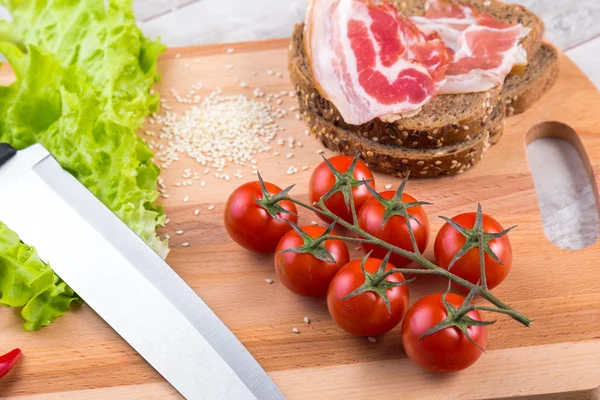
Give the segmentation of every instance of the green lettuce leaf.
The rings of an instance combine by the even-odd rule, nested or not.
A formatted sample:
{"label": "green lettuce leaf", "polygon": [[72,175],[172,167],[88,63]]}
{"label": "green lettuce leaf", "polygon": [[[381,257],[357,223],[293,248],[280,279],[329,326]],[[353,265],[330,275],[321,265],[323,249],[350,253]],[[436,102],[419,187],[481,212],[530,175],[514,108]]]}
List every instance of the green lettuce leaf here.
{"label": "green lettuce leaf", "polygon": [[0,304],[12,307],[22,307],[21,314],[25,321],[25,330],[36,330],[51,323],[57,318],[65,314],[70,308],[71,304],[81,304],[81,299],[51,270],[50,266],[42,261],[34,248],[22,243],[16,233],[11,230],[0,221]]}
{"label": "green lettuce leaf", "polygon": [[[157,237],[156,228],[164,223],[164,211],[156,204],[159,169],[152,161],[153,155],[149,148],[135,133],[147,115],[158,109],[158,97],[150,93],[152,85],[158,78],[156,71],[157,56],[165,49],[159,42],[153,42],[144,37],[136,26],[131,9],[131,1],[110,0],[105,9],[103,0],[0,0],[12,12],[13,22],[0,24],[0,51],[8,60],[16,74],[16,81],[8,87],[0,87],[0,142],[6,142],[21,150],[37,142],[43,144],[65,169],[70,172],[158,253],[165,258],[168,252],[168,244]],[[0,233],[0,304],[22,308],[21,313],[26,320],[25,329],[36,330],[50,323],[67,311],[72,303],[80,299],[38,256],[33,248],[20,242],[17,235],[4,226]]]}
{"label": "green lettuce leaf", "polygon": [[159,77],[156,71],[157,58],[166,48],[157,41],[151,41],[144,37],[135,22],[131,0],[111,0],[105,5],[105,0],[0,0],[0,4],[4,5],[12,14],[12,22],[0,21],[0,39],[18,44],[23,51],[29,43],[54,54],[64,66],[78,65],[87,76],[88,80],[96,90],[106,112],[112,114],[113,119],[135,130],[142,126],[145,116],[158,110],[159,102],[159,95],[150,95],[151,86]]}

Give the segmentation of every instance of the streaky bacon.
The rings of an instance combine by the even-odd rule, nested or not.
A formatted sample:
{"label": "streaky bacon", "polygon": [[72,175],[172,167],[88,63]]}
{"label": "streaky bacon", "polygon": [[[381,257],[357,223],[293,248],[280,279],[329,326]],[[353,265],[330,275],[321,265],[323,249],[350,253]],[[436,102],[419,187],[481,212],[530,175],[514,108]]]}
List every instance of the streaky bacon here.
{"label": "streaky bacon", "polygon": [[520,44],[520,40],[529,33],[529,29],[524,27],[520,24],[512,25],[503,22],[486,13],[481,13],[469,6],[452,4],[439,0],[427,0],[425,17],[412,17],[411,20],[425,33],[438,33],[450,50],[451,61],[446,74],[446,81],[439,93],[456,93],[485,91],[502,84],[514,66],[528,63],[525,49]]}
{"label": "streaky bacon", "polygon": [[311,0],[306,16],[304,37],[307,60],[319,92],[333,103],[347,123],[359,125],[378,117],[391,120],[400,115],[413,115],[437,93],[445,81],[444,76],[449,63],[446,47],[437,33],[423,34],[410,19],[399,16],[397,10],[390,4],[367,0]]}

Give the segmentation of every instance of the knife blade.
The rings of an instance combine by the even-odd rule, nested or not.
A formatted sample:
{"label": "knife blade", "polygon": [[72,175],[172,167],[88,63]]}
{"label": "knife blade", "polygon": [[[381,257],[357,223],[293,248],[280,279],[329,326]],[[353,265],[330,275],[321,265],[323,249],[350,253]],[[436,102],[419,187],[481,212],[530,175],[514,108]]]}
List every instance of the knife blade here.
{"label": "knife blade", "polygon": [[171,384],[184,396],[191,399],[283,399],[284,397],[267,374],[235,336],[201,299],[165,262],[116,216],[70,174],[61,168],[57,161],[41,145],[37,144],[16,153],[4,144],[0,149],[0,220],[19,234],[24,242],[35,246],[43,259],[50,261],[53,269],[98,314]]}

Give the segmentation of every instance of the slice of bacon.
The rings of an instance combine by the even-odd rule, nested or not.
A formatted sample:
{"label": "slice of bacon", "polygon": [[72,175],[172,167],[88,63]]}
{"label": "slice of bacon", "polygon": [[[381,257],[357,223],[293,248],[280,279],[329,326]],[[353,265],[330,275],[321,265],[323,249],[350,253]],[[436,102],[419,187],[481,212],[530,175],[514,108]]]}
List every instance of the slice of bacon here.
{"label": "slice of bacon", "polygon": [[448,63],[448,55],[444,43],[436,33],[425,35],[407,18],[399,16],[397,11],[391,4],[367,0],[311,0],[306,16],[304,38],[305,50],[314,81],[320,93],[334,104],[347,123],[359,125],[378,117],[391,120],[399,116],[413,115],[436,94],[444,83],[444,78]]}
{"label": "slice of bacon", "polygon": [[469,6],[452,4],[439,0],[428,0],[426,4],[426,12],[424,17],[412,17],[411,20],[423,31],[429,34],[438,33],[450,49],[451,61],[446,74],[446,82],[439,93],[457,93],[486,91],[496,86],[503,84],[505,78],[516,65],[522,65],[527,63],[527,55],[525,50],[520,44],[521,39],[529,33],[530,29],[524,27],[520,24],[512,25],[503,22],[486,13],[481,13]]}

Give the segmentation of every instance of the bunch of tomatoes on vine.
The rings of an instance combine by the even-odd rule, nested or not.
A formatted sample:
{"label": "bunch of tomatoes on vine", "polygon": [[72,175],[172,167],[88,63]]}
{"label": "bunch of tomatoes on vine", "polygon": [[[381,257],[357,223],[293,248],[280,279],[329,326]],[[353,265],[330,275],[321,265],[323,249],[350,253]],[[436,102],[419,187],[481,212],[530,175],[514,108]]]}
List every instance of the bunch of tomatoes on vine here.
{"label": "bunch of tomatoes on vine", "polygon": [[[461,214],[450,219],[441,217],[445,222],[435,238],[434,247],[435,263],[423,256],[430,238],[430,222],[424,207],[431,204],[417,200],[405,191],[408,176],[395,191],[377,192],[373,173],[357,153],[355,157],[337,156],[324,160],[313,172],[309,185],[309,204],[289,196],[293,186],[283,189],[262,179],[242,185],[231,194],[225,209],[224,220],[227,231],[233,240],[250,251],[261,253],[274,253],[274,267],[279,280],[289,290],[301,296],[326,297],[328,310],[333,320],[345,331],[355,336],[373,337],[385,334],[400,324],[402,343],[407,355],[421,367],[438,372],[460,371],[475,363],[484,352],[487,344],[488,326],[496,321],[484,321],[481,311],[505,314],[528,327],[530,320],[497,298],[491,291],[505,279],[512,265],[512,252],[508,234],[513,227],[505,229],[492,217],[482,213],[481,204],[475,212]],[[419,275],[435,275],[448,280],[448,291],[420,298],[409,309],[409,284]],[[330,226],[298,226],[298,206],[313,212]],[[350,260],[347,243],[360,244],[366,255],[362,259]],[[472,304],[476,295],[488,301],[490,306]],[[464,294],[450,293],[452,285]]]}

